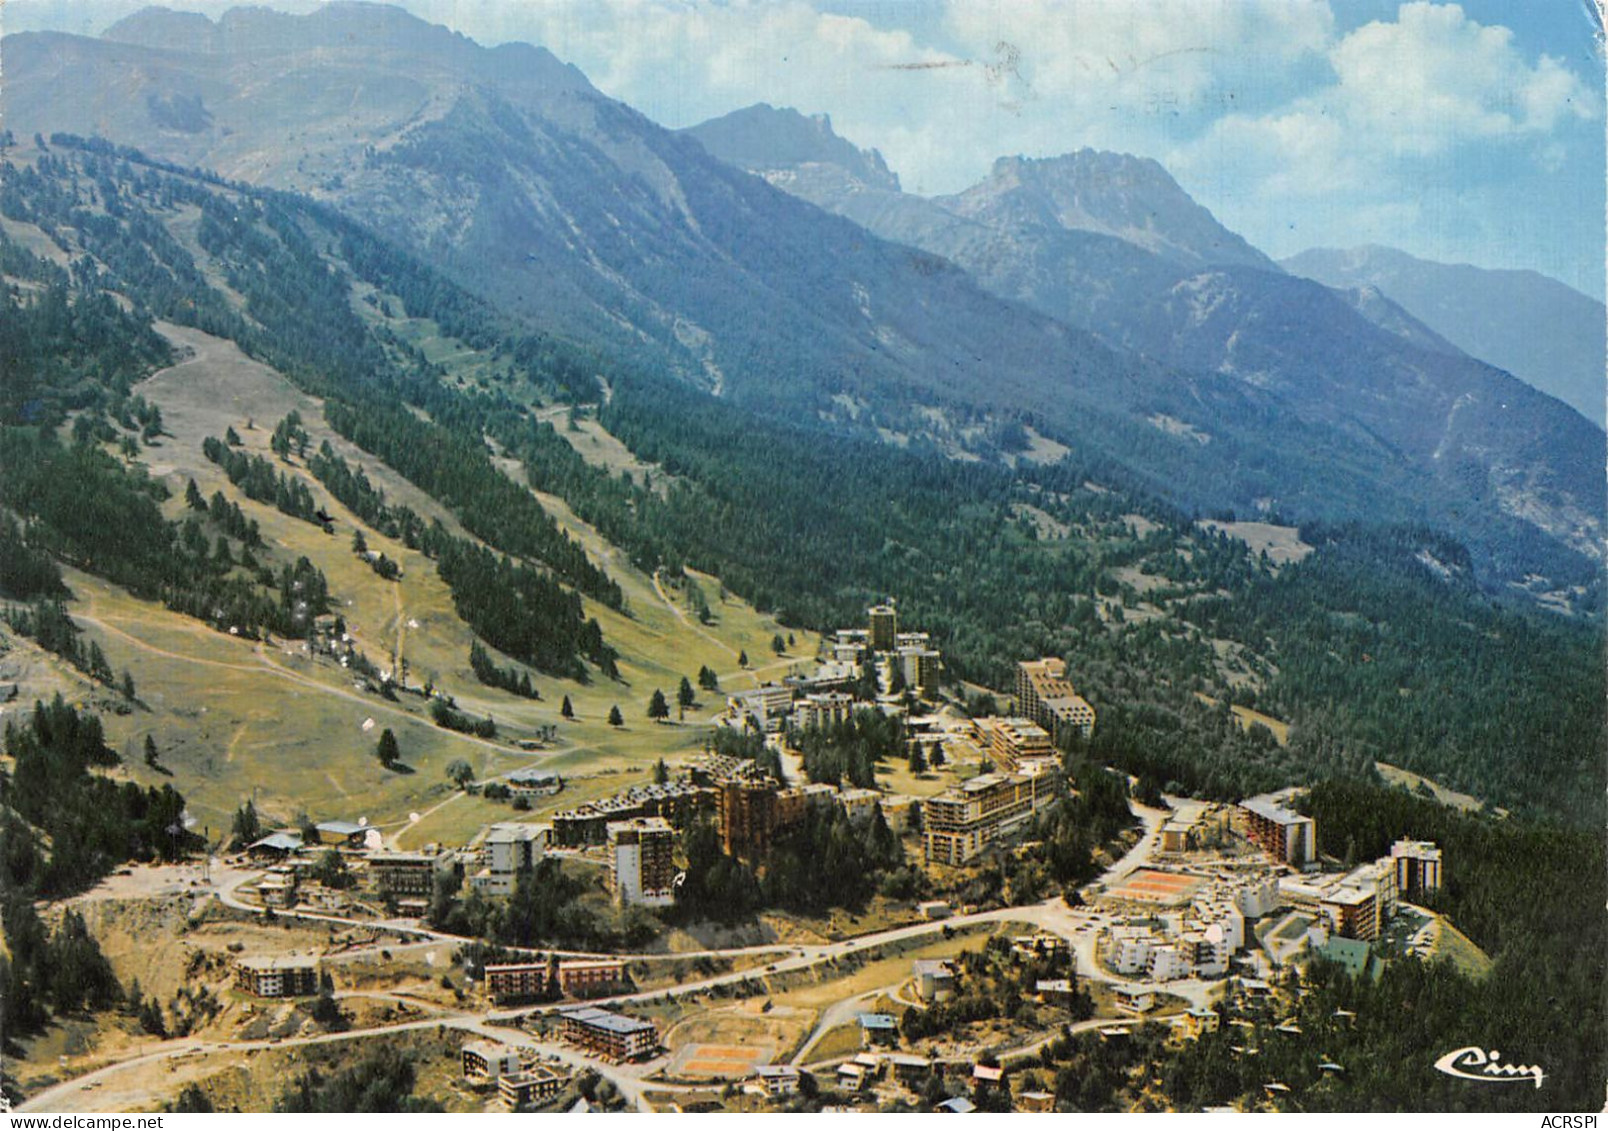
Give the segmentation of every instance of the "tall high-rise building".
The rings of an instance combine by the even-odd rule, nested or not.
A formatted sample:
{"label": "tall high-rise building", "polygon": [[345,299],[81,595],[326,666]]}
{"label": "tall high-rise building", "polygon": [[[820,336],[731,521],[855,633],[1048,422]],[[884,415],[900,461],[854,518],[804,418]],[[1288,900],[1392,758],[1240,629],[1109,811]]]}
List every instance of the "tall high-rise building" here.
{"label": "tall high-rise building", "polygon": [[1391,856],[1396,872],[1396,887],[1403,893],[1438,891],[1442,884],[1442,851],[1432,842],[1401,839],[1392,844]]}
{"label": "tall high-rise building", "polygon": [[666,819],[658,817],[644,817],[625,821],[609,822],[607,826],[607,846],[610,869],[609,886],[617,901],[625,905],[668,906],[674,902],[674,879],[676,872],[673,856],[675,840],[675,831]]}
{"label": "tall high-rise building", "polygon": [[1298,868],[1316,859],[1314,822],[1311,817],[1302,816],[1263,798],[1252,798],[1241,801],[1239,807],[1244,820],[1247,836],[1275,860]]}
{"label": "tall high-rise building", "polygon": [[869,642],[872,649],[879,652],[892,652],[897,646],[897,614],[895,604],[891,601],[869,608]]}
{"label": "tall high-rise building", "polygon": [[906,645],[898,648],[897,659],[906,687],[918,694],[933,700],[937,696],[940,670],[940,652],[928,647]]}

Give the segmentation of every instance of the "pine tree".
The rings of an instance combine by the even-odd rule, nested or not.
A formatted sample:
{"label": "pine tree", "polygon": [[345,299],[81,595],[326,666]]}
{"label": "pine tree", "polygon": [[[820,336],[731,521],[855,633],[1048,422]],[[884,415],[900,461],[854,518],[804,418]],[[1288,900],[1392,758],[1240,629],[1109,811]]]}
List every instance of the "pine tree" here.
{"label": "pine tree", "polygon": [[684,675],[681,680],[677,695],[679,707],[686,708],[693,706],[696,698],[694,690],[689,680]]}
{"label": "pine tree", "polygon": [[617,705],[611,707],[607,719],[609,725],[615,727],[623,727],[624,723],[623,717]]}
{"label": "pine tree", "polygon": [[667,784],[669,780],[669,774],[668,767],[664,759],[661,756],[656,762],[653,773],[655,783],[661,785]]}
{"label": "pine tree", "polygon": [[385,728],[377,741],[376,755],[382,766],[387,769],[392,769],[400,760],[399,744],[391,728]]}
{"label": "pine tree", "polygon": [[661,689],[655,689],[651,698],[647,711],[647,715],[651,720],[660,721],[667,719],[670,713],[669,706]]}
{"label": "pine tree", "polygon": [[566,694],[563,698],[560,711],[562,717],[569,720],[573,720],[575,716],[573,707],[569,697]]}
{"label": "pine tree", "polygon": [[158,750],[153,737],[147,733],[144,743],[144,759],[147,765],[153,768],[158,768]]}
{"label": "pine tree", "polygon": [[201,495],[195,480],[191,477],[188,481],[185,493],[186,504],[192,509],[203,512],[207,511],[207,503]]}
{"label": "pine tree", "polygon": [[749,660],[745,650],[740,650],[738,658],[739,667],[744,668],[748,668]]}
{"label": "pine tree", "polygon": [[713,691],[718,688],[718,675],[706,665],[702,665],[698,674],[698,685],[705,690]]}
{"label": "pine tree", "polygon": [[237,843],[244,845],[256,840],[261,834],[260,822],[253,803],[248,800],[236,813],[233,820],[232,832]]}

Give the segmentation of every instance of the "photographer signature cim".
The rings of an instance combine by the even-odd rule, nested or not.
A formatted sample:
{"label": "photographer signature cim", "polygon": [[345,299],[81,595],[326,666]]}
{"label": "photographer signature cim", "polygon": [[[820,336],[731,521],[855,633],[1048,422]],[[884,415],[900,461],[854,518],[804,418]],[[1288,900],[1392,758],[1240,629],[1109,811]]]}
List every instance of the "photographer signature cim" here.
{"label": "photographer signature cim", "polygon": [[1487,1051],[1478,1046],[1467,1046],[1442,1055],[1433,1065],[1438,1071],[1454,1077],[1486,1083],[1499,1083],[1532,1080],[1539,1090],[1546,1075],[1540,1065],[1518,1065],[1501,1063],[1501,1052],[1494,1049]]}

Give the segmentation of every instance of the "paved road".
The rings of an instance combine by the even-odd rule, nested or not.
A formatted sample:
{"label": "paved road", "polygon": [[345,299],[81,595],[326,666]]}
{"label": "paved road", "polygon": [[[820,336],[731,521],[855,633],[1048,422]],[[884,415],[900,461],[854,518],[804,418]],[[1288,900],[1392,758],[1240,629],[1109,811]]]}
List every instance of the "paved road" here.
{"label": "paved road", "polygon": [[[779,944],[678,954],[616,955],[627,959],[720,957],[780,954],[767,968],[735,971],[663,989],[622,994],[596,1000],[597,1005],[627,1005],[652,999],[693,996],[756,976],[801,970],[854,953],[970,925],[1010,921],[1026,922],[1067,939],[1077,955],[1078,974],[1089,980],[1111,983],[1124,981],[1099,969],[1092,956],[1099,918],[1056,897],[1042,903],[953,916],[947,920],[909,924],[827,944],[791,945]],[[638,1110],[646,1110],[645,1089],[676,1091],[676,1087],[646,1082],[643,1077],[663,1067],[665,1059],[627,1066],[605,1065],[565,1047],[530,1041],[524,1034],[495,1026],[560,1009],[557,1004],[482,1013],[446,1011],[430,1018],[340,1033],[274,1041],[207,1042],[174,1041],[174,1048],[131,1054],[120,1061],[38,1093],[18,1109],[24,1111],[57,1110],[51,1106],[82,1092],[88,1084],[124,1070],[177,1057],[341,1041],[443,1025],[506,1042],[533,1045],[572,1064],[597,1068]],[[276,911],[281,916],[342,926],[392,931],[431,942],[461,944],[470,939],[401,922],[361,920],[307,911]],[[1133,806],[1147,829],[1138,842],[1096,881],[1109,886],[1149,861],[1167,811]],[[873,992],[829,1006],[794,1062],[829,1029],[846,1021]],[[224,905],[256,914],[261,908],[240,900],[236,892],[254,873],[225,872],[211,889]],[[1219,983],[1191,980],[1166,984],[1164,990],[1204,1006]]]}

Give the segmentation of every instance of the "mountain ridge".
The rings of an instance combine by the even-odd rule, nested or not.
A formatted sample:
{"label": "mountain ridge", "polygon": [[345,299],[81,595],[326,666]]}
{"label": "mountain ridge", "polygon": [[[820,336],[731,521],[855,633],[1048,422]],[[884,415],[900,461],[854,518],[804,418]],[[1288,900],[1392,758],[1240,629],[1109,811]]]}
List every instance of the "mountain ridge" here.
{"label": "mountain ridge", "polygon": [[1464,263],[1441,263],[1377,244],[1347,249],[1311,249],[1282,261],[1286,269],[1334,287],[1373,286],[1459,348],[1513,374],[1567,403],[1602,428],[1605,416],[1605,359],[1608,355],[1604,326],[1608,313],[1603,304],[1549,276],[1527,269],[1487,269]]}
{"label": "mountain ridge", "polygon": [[[1522,382],[1471,358],[1376,289],[1337,291],[1288,274],[1252,248],[1248,254],[1153,161],[1085,152],[1043,161],[1002,158],[982,183],[952,197],[923,199],[862,186],[855,193],[810,193],[820,182],[772,180],[883,235],[953,259],[996,294],[1019,301],[1179,371],[1233,376],[1247,385],[1277,394],[1301,415],[1421,467],[1510,513],[1538,520],[1581,552],[1600,558],[1600,444],[1574,412]],[[1143,184],[1138,203],[1126,202],[1111,185]],[[1555,451],[1536,439],[1541,434],[1555,437]]]}
{"label": "mountain ridge", "polygon": [[[1084,156],[1079,164],[1099,174],[1088,192],[1048,193],[1032,224],[1009,228],[995,215],[1060,166],[1011,163],[1012,185],[968,198],[969,217],[943,211],[943,240],[920,238],[938,206],[846,177],[861,207],[883,209],[911,230],[868,232],[860,215],[836,216],[716,159],[696,138],[664,130],[559,64],[531,77],[495,65],[500,54],[396,12],[348,4],[320,17],[272,17],[268,51],[204,54],[60,35],[7,37],[6,112],[20,128],[105,135],[181,165],[215,168],[230,178],[306,192],[445,265],[452,276],[534,325],[601,344],[631,363],[666,369],[745,408],[908,442],[941,441],[934,418],[959,437],[1016,418],[1085,453],[1119,460],[1187,506],[1279,509],[1322,517],[1383,513],[1408,522],[1449,515],[1489,561],[1526,560],[1547,574],[1551,539],[1591,553],[1599,484],[1582,475],[1569,432],[1533,466],[1520,434],[1494,429],[1485,377],[1454,389],[1405,346],[1366,395],[1418,398],[1392,418],[1348,417],[1329,402],[1357,374],[1329,360],[1316,381],[1282,372],[1301,356],[1293,321],[1315,303],[1327,322],[1372,338],[1374,326],[1320,287],[1307,292],[1222,228],[1152,163]],[[1203,317],[1199,299],[1228,282],[1251,321],[1274,325],[1273,336],[1241,340],[1228,323]],[[1148,239],[1168,257],[1109,233],[1065,227],[1068,219]],[[343,28],[401,29],[353,47]],[[163,18],[149,17],[129,35],[150,37]],[[1141,184],[1134,201],[1111,185]],[[1452,412],[1459,395],[1486,389]]]}

